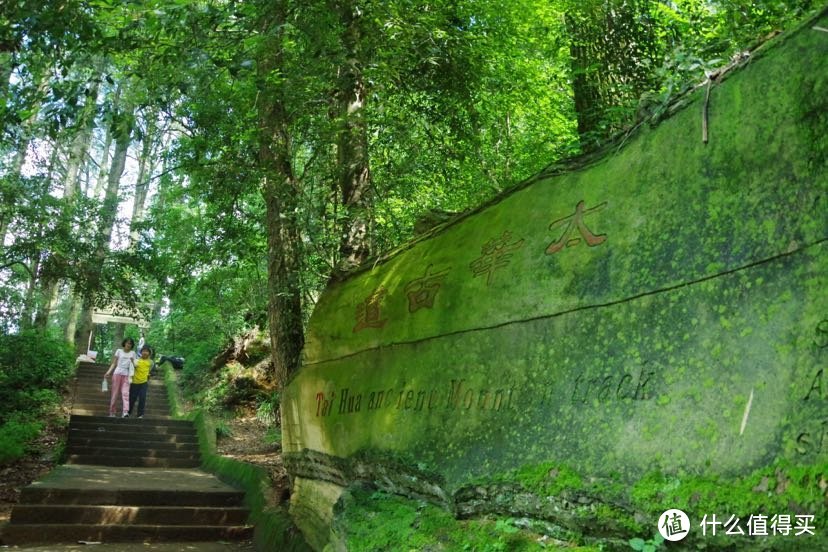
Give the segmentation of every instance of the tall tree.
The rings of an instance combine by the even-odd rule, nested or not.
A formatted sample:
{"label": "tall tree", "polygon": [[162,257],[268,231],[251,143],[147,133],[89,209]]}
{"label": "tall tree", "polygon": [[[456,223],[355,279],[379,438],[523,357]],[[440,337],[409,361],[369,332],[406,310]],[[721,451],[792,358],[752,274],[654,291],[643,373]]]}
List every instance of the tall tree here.
{"label": "tall tree", "polygon": [[261,18],[257,68],[257,80],[259,84],[258,115],[258,158],[262,175],[261,191],[266,205],[267,227],[269,324],[275,380],[283,387],[299,368],[300,354],[304,344],[301,290],[301,241],[297,219],[298,205],[300,198],[299,181],[293,170],[291,152],[291,121],[286,102],[288,82],[283,76],[286,62],[284,53],[288,43],[287,24],[289,3],[285,0],[271,0],[265,3],[265,15]]}
{"label": "tall tree", "polygon": [[339,66],[334,97],[336,108],[336,139],[338,186],[342,206],[345,210],[344,225],[339,251],[340,259],[338,268],[344,271],[359,265],[371,255],[370,225],[371,221],[371,177],[366,103],[368,99],[368,89],[365,76],[365,68],[369,61],[370,53],[366,45],[365,18],[365,6],[361,6],[359,0],[331,0],[331,10],[338,15],[342,53],[342,62]]}
{"label": "tall tree", "polygon": [[[85,102],[78,116],[68,153],[66,172],[64,178],[63,193],[64,211],[61,217],[61,233],[71,233],[72,218],[77,208],[77,201],[79,193],[79,176],[81,168],[85,161],[95,123],[97,109],[98,81],[94,81],[89,91],[85,94]],[[57,305],[60,279],[63,272],[62,268],[69,261],[62,251],[50,251],[42,264],[41,279],[41,293],[42,302],[35,318],[35,326],[41,329],[45,328]]]}
{"label": "tall tree", "polygon": [[661,65],[664,52],[663,44],[658,41],[651,9],[656,0],[583,0],[568,4],[566,18],[571,50],[574,100],[578,121],[578,131],[585,143],[599,141],[629,123],[629,113],[633,113],[641,95],[656,86],[655,69]]}
{"label": "tall tree", "polygon": [[134,126],[133,104],[130,99],[126,99],[121,106],[115,108],[112,120],[115,147],[107,179],[107,185],[99,216],[99,221],[94,237],[92,258],[86,264],[82,291],[83,305],[74,339],[75,348],[78,353],[85,353],[93,330],[92,313],[102,294],[101,285],[112,234],[116,219],[119,200],[119,190]]}

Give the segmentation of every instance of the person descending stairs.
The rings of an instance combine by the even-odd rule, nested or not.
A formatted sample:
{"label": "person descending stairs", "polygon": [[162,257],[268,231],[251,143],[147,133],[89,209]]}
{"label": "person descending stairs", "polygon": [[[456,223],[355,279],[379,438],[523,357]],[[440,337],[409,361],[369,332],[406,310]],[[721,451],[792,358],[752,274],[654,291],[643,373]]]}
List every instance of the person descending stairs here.
{"label": "person descending stairs", "polygon": [[80,541],[109,542],[145,540],[154,541],[212,541],[250,538],[253,530],[246,522],[250,511],[243,505],[244,493],[222,482],[213,475],[198,469],[201,463],[197,433],[192,421],[175,420],[170,417],[166,391],[163,381],[151,378],[147,384],[146,406],[143,419],[108,417],[110,393],[102,392],[101,382],[108,365],[83,363],[78,365],[66,447],[66,463],[24,489],[0,538],[3,544],[72,543]]}

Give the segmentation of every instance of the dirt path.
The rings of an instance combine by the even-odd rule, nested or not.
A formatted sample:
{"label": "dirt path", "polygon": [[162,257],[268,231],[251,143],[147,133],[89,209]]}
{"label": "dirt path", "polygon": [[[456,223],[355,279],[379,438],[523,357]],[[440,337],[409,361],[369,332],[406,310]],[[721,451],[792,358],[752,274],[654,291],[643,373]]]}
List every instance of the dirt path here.
{"label": "dirt path", "polygon": [[271,491],[271,504],[275,505],[289,499],[289,482],[288,475],[283,463],[281,453],[281,444],[273,440],[273,433],[268,431],[268,426],[262,423],[254,415],[240,416],[228,421],[227,425],[230,430],[230,435],[217,439],[217,453],[224,456],[259,466],[265,469],[268,473],[272,482]]}

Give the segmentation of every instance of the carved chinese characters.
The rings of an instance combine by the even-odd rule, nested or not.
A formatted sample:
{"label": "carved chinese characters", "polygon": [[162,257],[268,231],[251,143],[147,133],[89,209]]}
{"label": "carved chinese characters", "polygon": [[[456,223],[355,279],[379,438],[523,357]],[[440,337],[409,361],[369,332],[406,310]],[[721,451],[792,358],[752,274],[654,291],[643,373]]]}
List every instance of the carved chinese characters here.
{"label": "carved chinese characters", "polygon": [[[590,209],[584,209],[585,204],[582,199],[576,206],[575,213],[566,217],[557,220],[552,223],[549,228],[551,231],[563,227],[563,232],[558,239],[547,247],[546,254],[553,254],[557,253],[566,247],[571,247],[579,244],[582,238],[590,248],[601,244],[607,239],[605,234],[599,235],[595,235],[586,225],[583,220],[585,216],[601,209],[606,206],[606,201]],[[581,237],[573,236],[576,229]]]}
{"label": "carved chinese characters", "polygon": [[[367,329],[382,330],[390,319],[385,316],[386,300],[398,305],[404,295],[407,302],[407,310],[410,315],[422,310],[434,309],[438,294],[452,267],[439,266],[429,263],[419,276],[405,283],[399,288],[389,290],[383,286],[378,287],[366,297],[359,297],[355,309],[355,322],[353,334]],[[549,229],[554,233],[556,239],[546,247],[545,254],[552,255],[584,242],[589,247],[594,247],[603,243],[607,240],[606,234],[596,234],[585,221],[586,217],[603,209],[608,203],[606,201],[588,209],[583,199],[575,205],[574,213],[550,223]],[[510,230],[503,230],[501,234],[491,237],[480,248],[480,256],[471,261],[468,265],[474,279],[485,276],[485,287],[491,286],[497,272],[508,268],[517,252],[526,246],[526,239],[514,236]]]}
{"label": "carved chinese characters", "polygon": [[484,244],[481,249],[481,256],[469,264],[474,277],[486,275],[486,286],[490,285],[494,274],[497,269],[505,267],[510,263],[513,252],[524,245],[524,239],[513,241],[511,233],[507,230],[498,238],[493,238]]}
{"label": "carved chinese characters", "polygon": [[426,269],[424,275],[411,281],[405,286],[404,290],[408,298],[408,309],[411,314],[422,308],[433,308],[435,297],[442,284],[442,282],[449,270],[448,268],[438,272],[433,272],[431,263]]}
{"label": "carved chinese characters", "polygon": [[369,328],[373,328],[382,329],[388,320],[382,318],[381,309],[383,300],[387,293],[387,291],[384,287],[380,286],[366,298],[357,305],[355,314],[356,324],[353,328],[353,333]]}

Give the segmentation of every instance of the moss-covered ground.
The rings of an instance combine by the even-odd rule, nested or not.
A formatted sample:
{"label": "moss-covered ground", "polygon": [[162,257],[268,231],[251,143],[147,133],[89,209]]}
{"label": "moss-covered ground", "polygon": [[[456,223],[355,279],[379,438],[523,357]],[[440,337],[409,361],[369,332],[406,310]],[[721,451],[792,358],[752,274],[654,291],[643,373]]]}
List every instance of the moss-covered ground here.
{"label": "moss-covered ground", "polygon": [[458,550],[479,552],[553,550],[566,550],[586,552],[600,550],[595,546],[583,547],[574,542],[543,535],[544,524],[533,523],[529,520],[509,518],[489,518],[469,520],[458,520],[448,511],[423,501],[414,501],[382,492],[363,489],[354,489],[341,501],[335,529],[349,550],[394,551],[453,551]]}

